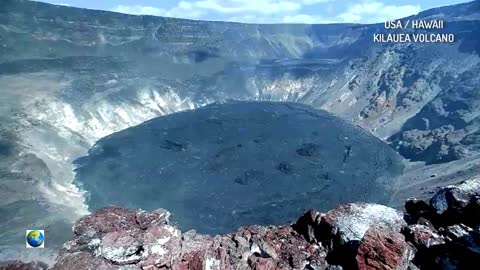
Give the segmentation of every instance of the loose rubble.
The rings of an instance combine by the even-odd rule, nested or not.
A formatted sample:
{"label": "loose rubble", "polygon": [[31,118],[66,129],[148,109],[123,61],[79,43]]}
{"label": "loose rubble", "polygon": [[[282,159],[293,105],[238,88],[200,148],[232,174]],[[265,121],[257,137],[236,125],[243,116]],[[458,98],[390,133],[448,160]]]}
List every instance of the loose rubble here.
{"label": "loose rubble", "polygon": [[[245,226],[230,234],[213,236],[199,234],[192,230],[182,233],[169,220],[170,214],[167,210],[159,209],[151,212],[137,211],[116,207],[106,207],[77,221],[74,227],[75,238],[66,243],[52,270],[88,269],[128,270],[143,269],[202,270],[240,270],[245,269],[266,270],[281,269],[326,270],[357,269],[361,270],[454,269],[471,269],[480,259],[480,178],[473,178],[457,185],[442,188],[428,202],[411,199],[406,202],[406,213],[381,205],[362,203],[346,204],[324,213],[314,210],[308,211],[292,225],[268,226]],[[0,269],[47,270],[46,264],[38,263],[24,264],[18,261],[0,264]]]}
{"label": "loose rubble", "polygon": [[20,261],[8,261],[6,262],[0,262],[0,269],[11,270],[46,270],[49,268],[48,265],[42,262],[34,262],[24,263]]}

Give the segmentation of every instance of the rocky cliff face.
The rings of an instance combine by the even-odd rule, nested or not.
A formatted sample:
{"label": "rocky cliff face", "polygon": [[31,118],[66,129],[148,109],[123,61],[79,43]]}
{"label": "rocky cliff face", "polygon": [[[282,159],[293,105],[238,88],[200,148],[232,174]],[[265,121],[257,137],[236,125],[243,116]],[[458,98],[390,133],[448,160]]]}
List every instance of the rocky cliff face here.
{"label": "rocky cliff face", "polygon": [[[363,270],[408,269],[470,269],[480,257],[480,178],[473,178],[455,186],[447,186],[438,191],[428,202],[412,199],[406,201],[406,213],[381,205],[360,203],[346,204],[324,213],[311,209],[291,225],[269,226],[245,226],[230,234],[212,236],[199,234],[194,231],[181,232],[170,219],[170,213],[162,208],[151,212],[113,207],[106,207],[78,220],[74,227],[75,238],[66,243],[52,270],[87,269],[176,269],[203,270],[252,269],[264,270],[271,269],[359,269]],[[23,264],[19,262],[3,263],[3,269],[48,269],[45,265],[38,263]]]}
{"label": "rocky cliff face", "polygon": [[[385,32],[382,25],[252,25],[218,22],[206,22],[144,16],[136,16],[55,6],[23,0],[9,0],[3,2],[1,9],[0,82],[10,100],[15,100],[15,109],[29,116],[29,120],[58,126],[54,134],[73,132],[72,136],[81,136],[83,143],[90,143],[102,137],[157,116],[226,99],[288,101],[305,103],[334,112],[365,127],[384,139],[396,135],[391,140],[407,158],[435,163],[457,159],[476,152],[478,86],[479,54],[479,1],[422,12],[412,19],[441,18],[446,21],[447,28],[443,30],[457,34],[454,44],[377,44],[372,42],[372,33]],[[424,132],[448,129],[456,139],[444,139],[443,135],[432,135],[433,139],[428,139]],[[36,81],[31,101],[15,92]],[[429,152],[434,152],[435,158],[430,158]]]}
{"label": "rocky cliff face", "polygon": [[384,31],[381,25],[261,25],[195,21],[147,16],[136,16],[51,5],[23,0],[4,0],[0,6],[0,161],[0,214],[5,218],[0,221],[0,250],[7,254],[22,236],[15,228],[34,224],[60,233],[50,236],[51,241],[58,243],[65,241],[65,231],[75,219],[87,212],[82,192],[73,183],[73,160],[86,154],[89,148],[101,138],[156,117],[228,99],[266,101],[288,101],[304,103],[333,112],[369,130],[382,139],[388,140],[406,158],[435,164],[461,158],[471,159],[479,152],[478,131],[479,1],[421,12],[414,18],[441,18],[446,21],[447,31],[457,34],[454,44],[376,44],[372,42],[372,33]]}

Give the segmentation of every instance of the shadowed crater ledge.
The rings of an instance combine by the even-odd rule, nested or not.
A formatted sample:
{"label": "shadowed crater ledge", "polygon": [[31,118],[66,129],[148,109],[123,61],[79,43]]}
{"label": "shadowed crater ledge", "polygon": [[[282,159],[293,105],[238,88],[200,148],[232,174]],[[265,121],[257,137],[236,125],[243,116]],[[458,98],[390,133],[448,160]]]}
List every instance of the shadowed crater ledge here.
{"label": "shadowed crater ledge", "polygon": [[243,225],[256,224],[280,224],[292,221],[304,210],[312,208],[326,210],[342,203],[357,201],[387,204],[394,189],[396,176],[403,172],[403,159],[387,145],[367,132],[327,112],[293,103],[257,102],[232,102],[210,105],[199,109],[181,112],[158,118],[113,134],[98,141],[86,156],[76,160],[76,184],[87,192],[87,201],[91,211],[107,205],[113,205],[150,210],[160,207],[171,210],[181,230],[195,229],[201,233],[218,234],[232,231]]}

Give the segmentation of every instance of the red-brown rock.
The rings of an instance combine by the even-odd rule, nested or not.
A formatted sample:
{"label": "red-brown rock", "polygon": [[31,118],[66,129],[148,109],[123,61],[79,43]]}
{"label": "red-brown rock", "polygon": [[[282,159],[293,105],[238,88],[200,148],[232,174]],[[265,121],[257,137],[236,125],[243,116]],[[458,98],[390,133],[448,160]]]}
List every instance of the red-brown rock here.
{"label": "red-brown rock", "polygon": [[363,237],[366,231],[372,226],[381,227],[392,231],[399,232],[406,224],[403,213],[392,208],[377,204],[357,203],[349,203],[351,204],[341,205],[323,215],[321,219],[321,224],[322,230],[320,234],[325,238],[322,242],[331,249],[349,244],[353,241],[360,241]]}
{"label": "red-brown rock", "polygon": [[[408,217],[398,210],[377,204],[353,203],[339,206],[325,213],[313,210],[306,212],[294,225],[266,226],[247,226],[227,235],[213,237],[190,231],[183,233],[169,222],[170,213],[162,208],[151,212],[113,207],[103,208],[92,214],[81,218],[74,226],[75,238],[66,243],[52,270],[121,270],[169,269],[178,270],[283,270],[304,269],[327,270],[356,269],[363,270],[418,269],[468,269],[480,260],[480,180],[476,178],[457,185],[443,188],[428,203],[412,199],[407,202]],[[46,264],[36,263],[9,262],[0,264],[0,269],[47,270]]]}
{"label": "red-brown rock", "polygon": [[442,236],[433,228],[425,225],[419,224],[413,224],[404,229],[404,233],[407,239],[408,240],[413,243],[416,247],[429,248],[433,246],[445,244],[445,240],[443,236]]}
{"label": "red-brown rock", "polygon": [[121,231],[134,229],[139,227],[139,226],[136,220],[136,213],[130,210],[113,206],[102,208],[94,213],[81,218],[77,221],[74,227],[74,233],[78,236],[86,236],[87,238],[91,238],[98,234],[101,234],[116,231],[123,230]]}
{"label": "red-brown rock", "polygon": [[410,245],[405,242],[404,236],[398,232],[388,231],[380,228],[372,227],[367,231],[360,244],[356,258],[357,264],[359,270],[394,270],[407,269],[410,262],[413,258],[414,252]]}

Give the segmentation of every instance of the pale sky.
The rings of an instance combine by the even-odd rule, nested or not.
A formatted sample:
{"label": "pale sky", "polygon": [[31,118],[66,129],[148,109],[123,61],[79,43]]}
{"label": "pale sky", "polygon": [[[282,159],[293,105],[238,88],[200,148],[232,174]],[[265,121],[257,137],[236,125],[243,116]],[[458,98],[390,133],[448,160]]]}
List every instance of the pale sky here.
{"label": "pale sky", "polygon": [[45,2],[92,9],[106,10],[139,15],[151,15],[182,18],[205,20],[216,20],[255,23],[339,23],[345,22],[356,23],[373,23],[382,22],[389,19],[395,19],[415,14],[420,11],[436,7],[465,2],[460,0],[337,0],[41,0]]}

